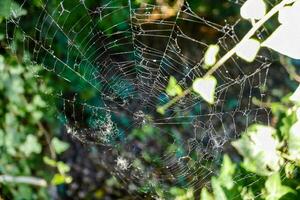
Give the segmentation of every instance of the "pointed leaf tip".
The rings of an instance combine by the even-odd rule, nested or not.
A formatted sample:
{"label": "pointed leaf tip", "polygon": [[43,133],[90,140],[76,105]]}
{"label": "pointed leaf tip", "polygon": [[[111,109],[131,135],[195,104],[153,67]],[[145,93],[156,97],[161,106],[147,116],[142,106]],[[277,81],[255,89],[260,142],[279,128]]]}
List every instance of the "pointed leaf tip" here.
{"label": "pointed leaf tip", "polygon": [[257,54],[260,48],[260,42],[254,39],[249,39],[245,41],[242,41],[239,45],[238,43],[236,54],[241,58],[247,61],[248,62],[253,62],[256,57]]}
{"label": "pointed leaf tip", "polygon": [[200,94],[200,95],[204,100],[210,104],[213,104],[214,102],[215,89],[217,84],[217,80],[212,76],[208,76],[210,77],[202,78],[197,78],[193,83],[193,89],[196,93]]}

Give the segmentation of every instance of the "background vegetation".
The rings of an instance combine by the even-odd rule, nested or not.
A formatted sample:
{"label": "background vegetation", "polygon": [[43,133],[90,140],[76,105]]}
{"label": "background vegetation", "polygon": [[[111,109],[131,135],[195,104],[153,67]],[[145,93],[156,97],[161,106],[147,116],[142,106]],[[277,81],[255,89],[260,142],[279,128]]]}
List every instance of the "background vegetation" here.
{"label": "background vegetation", "polygon": [[[47,95],[55,91],[68,91],[70,95],[76,92],[84,99],[95,101],[94,91],[86,91],[84,85],[80,88],[64,84],[37,65],[33,65],[28,62],[28,56],[20,43],[21,39],[17,32],[13,42],[6,40],[6,20],[14,19],[20,16],[28,16],[31,20],[27,21],[25,27],[34,27],[41,7],[40,1],[33,1],[19,9],[22,2],[10,0],[1,0],[0,5],[0,172],[0,199],[128,199],[134,199],[136,194],[130,194],[121,182],[112,175],[108,164],[94,158],[101,153],[101,148],[86,145],[68,135],[66,130],[61,122],[62,117],[55,107],[61,108],[62,104]],[[211,184],[199,191],[194,188],[182,188],[178,186],[165,186],[158,185],[155,191],[150,191],[147,187],[142,185],[139,191],[141,195],[148,194],[150,200],[152,192],[164,199],[191,200],[200,198],[204,200],[247,199],[266,199],[270,200],[285,199],[300,199],[300,176],[299,172],[300,162],[300,114],[299,101],[291,101],[289,97],[298,85],[299,60],[276,55],[281,58],[276,60],[273,67],[276,73],[271,73],[269,79],[273,80],[273,85],[269,85],[270,102],[254,102],[271,110],[271,124],[273,128],[257,124],[252,125],[243,134],[241,138],[233,142],[234,151],[221,156],[222,165],[221,169],[215,169],[219,175],[211,177]],[[232,22],[240,19],[239,6],[232,2],[188,0],[190,5],[194,11],[208,19],[223,24],[225,19]],[[155,128],[150,126],[144,126],[133,130],[128,138],[133,140],[137,138],[145,144],[144,158],[153,159],[159,162],[159,158],[154,158],[152,152],[157,148],[180,148],[180,146],[164,146],[167,141],[155,134]],[[202,40],[210,41],[217,36],[212,33],[207,33]],[[172,5],[174,1],[148,1],[154,3]],[[122,16],[116,16],[109,23],[117,23]],[[247,31],[248,26],[240,26],[240,30],[242,34]],[[136,0],[135,4],[139,6],[143,1]],[[53,8],[60,2],[53,0]],[[64,49],[59,49],[59,41],[57,47],[63,55]],[[123,122],[129,123],[125,116]],[[274,24],[267,25],[272,28]]]}

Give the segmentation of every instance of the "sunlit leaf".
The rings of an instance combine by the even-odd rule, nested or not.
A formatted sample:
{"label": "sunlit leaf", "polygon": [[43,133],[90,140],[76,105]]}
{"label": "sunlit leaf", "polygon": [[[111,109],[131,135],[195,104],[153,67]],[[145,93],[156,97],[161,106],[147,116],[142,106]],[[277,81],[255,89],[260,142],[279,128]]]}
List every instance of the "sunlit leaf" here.
{"label": "sunlit leaf", "polygon": [[243,5],[241,8],[240,12],[241,16],[245,19],[254,19],[258,20],[262,18],[266,13],[266,5],[264,1],[262,0],[247,0]]}
{"label": "sunlit leaf", "polygon": [[57,163],[56,161],[46,156],[44,156],[43,159],[44,163],[52,167],[56,167]]}
{"label": "sunlit leaf", "polygon": [[157,108],[156,111],[161,114],[164,115],[165,113],[165,109],[161,106]]}
{"label": "sunlit leaf", "polygon": [[236,141],[232,142],[232,144],[238,151],[243,157],[243,167],[249,171],[256,173],[260,175],[268,175],[274,172],[279,170],[280,166],[280,156],[277,151],[279,145],[279,141],[276,137],[276,130],[271,127],[256,124],[249,127],[246,132],[243,133],[241,138]]}
{"label": "sunlit leaf", "polygon": [[234,174],[236,165],[233,163],[228,155],[224,155],[224,156],[221,169],[220,172],[220,176],[219,174],[218,179],[221,184],[228,189],[230,189],[234,186],[233,175]]}
{"label": "sunlit leaf", "polygon": [[296,103],[300,103],[300,85],[299,85],[295,92],[290,96],[290,100],[296,102]]}
{"label": "sunlit leaf", "polygon": [[169,80],[169,81],[168,85],[166,89],[166,93],[170,96],[174,96],[182,94],[182,89],[180,85],[179,86],[175,77],[171,76]]}
{"label": "sunlit leaf", "polygon": [[213,190],[213,195],[214,193],[215,200],[227,200],[227,198],[224,191],[221,186],[220,182],[214,177],[212,177],[211,182]]}
{"label": "sunlit leaf", "polygon": [[286,194],[290,192],[295,192],[289,187],[285,186],[281,184],[280,175],[279,173],[276,173],[268,177],[267,181],[265,183],[266,193],[267,191],[266,198],[264,199],[269,200],[277,200],[279,199]]}
{"label": "sunlit leaf", "polygon": [[[266,39],[266,41],[262,43],[262,46],[264,46],[272,49],[282,54],[290,57],[296,59],[300,59],[300,45],[296,45],[300,43],[300,36],[299,38],[300,32],[300,25],[282,24],[284,25],[281,25],[272,33],[270,37]],[[298,23],[298,19],[294,21]]]}
{"label": "sunlit leaf", "polygon": [[214,65],[216,62],[216,57],[220,49],[218,45],[209,45],[209,46],[204,56],[204,60],[205,68],[209,68],[209,67]]}
{"label": "sunlit leaf", "polygon": [[71,183],[72,181],[72,177],[66,175],[60,174],[55,174],[51,181],[51,184],[54,185],[59,185],[65,183]]}
{"label": "sunlit leaf", "polygon": [[300,17],[300,2],[298,1],[291,6],[287,6],[280,10],[279,14],[278,19],[281,24],[271,35],[271,36],[266,39],[261,45],[272,49],[282,54],[290,57],[296,59],[300,59],[300,45],[298,45],[300,42],[300,25],[299,21]]}
{"label": "sunlit leaf", "polygon": [[20,145],[20,148],[19,146],[21,152],[23,152],[26,156],[30,156],[33,153],[38,153],[36,154],[40,153],[42,148],[40,143],[38,141],[37,137],[33,135],[29,134],[31,135],[27,135],[26,139],[24,143]]}
{"label": "sunlit leaf", "polygon": [[33,102],[33,104],[42,108],[47,106],[46,102],[44,101],[40,95],[35,95],[33,98],[32,104]]}
{"label": "sunlit leaf", "polygon": [[214,102],[215,89],[217,84],[217,80],[212,76],[208,76],[210,77],[202,78],[197,78],[193,83],[193,89],[196,93],[200,94],[201,97],[207,102],[211,104],[215,103]]}
{"label": "sunlit leaf", "polygon": [[57,163],[57,167],[58,171],[62,174],[64,174],[70,171],[70,167],[66,164],[64,162],[58,161]]}
{"label": "sunlit leaf", "polygon": [[177,196],[183,196],[186,192],[187,191],[183,189],[178,187],[171,187],[170,192],[172,195]]}
{"label": "sunlit leaf", "polygon": [[300,19],[300,11],[299,13],[300,7],[300,1],[296,1],[292,6],[285,6],[284,8],[279,11],[278,19],[281,24],[286,24],[297,25],[297,19]]}
{"label": "sunlit leaf", "polygon": [[59,174],[55,174],[51,181],[51,184],[54,185],[59,185],[64,183],[65,181],[65,179],[63,175]]}
{"label": "sunlit leaf", "polygon": [[297,122],[293,124],[289,131],[288,140],[287,142],[288,146],[288,152],[291,158],[295,160],[296,161],[300,161],[300,125],[300,109],[299,107],[297,111],[297,116],[298,120]]}
{"label": "sunlit leaf", "polygon": [[296,171],[297,173],[297,169],[294,163],[287,162],[284,168],[285,173],[286,177],[292,179],[293,177],[294,179],[297,174]]}
{"label": "sunlit leaf", "polygon": [[256,196],[254,195],[252,189],[247,187],[243,187],[240,193],[242,197],[243,200],[254,200]]}
{"label": "sunlit leaf", "polygon": [[252,62],[255,58],[260,48],[260,42],[254,39],[249,39],[244,41],[239,44],[238,44],[236,52],[237,55],[248,62]]}
{"label": "sunlit leaf", "polygon": [[70,145],[67,143],[62,141],[55,137],[51,140],[52,147],[53,146],[56,153],[59,154],[60,154],[68,149]]}
{"label": "sunlit leaf", "polygon": [[203,189],[202,187],[201,194],[201,198],[199,199],[204,200],[214,200],[214,198],[212,194],[208,192],[208,190],[204,187]]}

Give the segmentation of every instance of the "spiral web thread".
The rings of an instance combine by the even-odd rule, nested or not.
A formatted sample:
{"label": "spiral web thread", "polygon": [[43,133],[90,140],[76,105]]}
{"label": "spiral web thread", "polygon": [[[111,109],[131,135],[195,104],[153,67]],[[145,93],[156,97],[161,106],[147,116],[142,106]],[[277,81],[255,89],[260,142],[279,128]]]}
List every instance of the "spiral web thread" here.
{"label": "spiral web thread", "polygon": [[[170,100],[165,91],[170,76],[175,76],[182,88],[187,89],[195,78],[202,77],[206,71],[203,67],[203,55],[209,44],[218,43],[221,47],[221,56],[238,43],[240,36],[234,32],[238,23],[230,24],[225,21],[222,25],[211,22],[194,13],[187,2],[178,1],[178,8],[167,17],[163,6],[142,3],[138,4],[125,0],[97,1],[98,3],[81,0],[77,1],[64,0],[59,3],[41,2],[41,11],[34,27],[27,27],[25,22],[31,19],[30,15],[14,18],[7,21],[7,38],[12,44],[16,35],[22,38],[25,53],[29,52],[31,61],[40,65],[47,71],[55,76],[56,80],[70,90],[64,89],[48,94],[60,101],[59,106],[67,132],[84,143],[97,146],[101,151],[100,161],[129,188],[129,192],[135,193],[142,186],[147,192],[156,197],[154,190],[159,187],[178,186],[185,188],[193,188],[196,192],[208,184],[211,176],[216,175],[222,153],[230,150],[228,143],[239,136],[251,123],[260,123],[269,124],[270,113],[268,109],[253,104],[253,98],[264,101],[270,62],[266,53],[261,53],[254,63],[248,64],[236,57],[232,58],[213,74],[219,80],[216,92],[216,102],[212,105],[208,105],[197,94],[190,94],[169,109],[165,115],[156,114],[156,108]],[[131,134],[133,130],[143,130],[138,134],[145,134],[147,141]],[[82,91],[92,91],[87,97],[82,95]],[[215,37],[209,40],[204,34],[211,34]],[[150,136],[146,134],[147,130],[154,133]],[[27,0],[21,5],[26,7]],[[263,32],[257,36],[262,37]]]}

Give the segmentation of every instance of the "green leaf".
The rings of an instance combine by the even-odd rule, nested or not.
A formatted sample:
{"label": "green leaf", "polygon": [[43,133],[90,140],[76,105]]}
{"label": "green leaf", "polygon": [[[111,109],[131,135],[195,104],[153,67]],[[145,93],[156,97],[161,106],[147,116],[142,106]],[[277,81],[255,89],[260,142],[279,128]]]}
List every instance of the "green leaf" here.
{"label": "green leaf", "polygon": [[51,181],[51,184],[56,185],[58,185],[66,183],[70,183],[72,180],[73,179],[69,176],[68,176],[61,174],[55,174]]}
{"label": "green leaf", "polygon": [[160,114],[163,115],[165,114],[165,110],[164,107],[160,106],[155,110]]}
{"label": "green leaf", "polygon": [[55,174],[51,181],[51,184],[55,185],[59,185],[64,183],[65,181],[65,179],[63,175],[59,174]]}
{"label": "green leaf", "polygon": [[5,135],[3,130],[1,128],[0,131],[0,147],[4,146],[5,142]]}
{"label": "green leaf", "polygon": [[174,96],[182,94],[183,91],[182,90],[181,86],[177,84],[177,79],[176,81],[175,77],[171,76],[169,80],[169,81],[168,85],[166,89],[166,93],[170,96]]}
{"label": "green leaf", "polygon": [[33,153],[39,154],[40,153],[42,149],[41,145],[38,141],[37,137],[31,134],[29,135],[27,135],[25,142],[22,144],[21,144],[19,148],[21,152],[23,152],[27,157],[31,155]]}
{"label": "green leaf", "polygon": [[200,94],[200,95],[204,100],[210,104],[213,104],[214,102],[215,88],[216,90],[217,80],[212,76],[208,76],[210,77],[202,78],[197,78],[193,83],[193,89],[196,93]]}
{"label": "green leaf", "polygon": [[200,200],[214,200],[214,199],[213,195],[209,193],[207,189],[204,187],[203,189],[202,187]]}
{"label": "green leaf", "polygon": [[240,193],[243,200],[255,200],[255,196],[252,191],[251,188],[243,187]]}
{"label": "green leaf", "polygon": [[297,115],[298,121],[292,125],[291,129],[290,127],[287,143],[288,147],[288,152],[291,158],[295,160],[296,161],[300,161],[300,125],[300,108],[298,108],[297,111]]}
{"label": "green leaf", "polygon": [[57,166],[57,162],[54,160],[46,156],[44,156],[43,159],[44,163],[52,167],[56,167]]}
{"label": "green leaf", "polygon": [[58,171],[62,174],[64,174],[70,171],[70,167],[68,165],[61,161],[58,161],[57,163],[57,167]]}
{"label": "green leaf", "polygon": [[17,194],[20,198],[21,195],[23,197],[19,199],[32,199],[33,197],[33,193],[32,188],[28,185],[23,184],[19,184],[17,188],[18,188],[18,190]]}
{"label": "green leaf", "polygon": [[264,1],[262,0],[247,0],[243,5],[240,12],[241,16],[245,19],[254,19],[258,20],[264,17],[266,13],[266,5]]}
{"label": "green leaf", "polygon": [[11,0],[1,0],[0,3],[0,16],[4,17],[6,18],[10,16],[10,12],[11,2],[12,4]]}
{"label": "green leaf", "polygon": [[209,45],[209,46],[205,53],[204,57],[204,61],[205,67],[206,69],[212,66],[216,63],[216,57],[220,49],[221,48],[217,45]]}
{"label": "green leaf", "polygon": [[[267,38],[265,42],[261,45],[272,49],[282,54],[290,57],[296,59],[300,59],[300,45],[294,45],[300,43],[300,36],[299,38],[300,32],[300,26],[298,25],[293,26],[291,25],[280,25],[271,35],[269,38]],[[294,21],[298,23],[297,19]]]}
{"label": "green leaf", "polygon": [[276,130],[271,127],[255,124],[247,129],[242,135],[242,137],[236,141],[232,142],[232,144],[243,157],[244,158],[242,166],[247,170],[256,173],[260,175],[268,175],[274,172],[279,170],[280,166],[280,156],[277,151],[279,145],[279,141],[276,137]]}
{"label": "green leaf", "polygon": [[1,54],[0,56],[0,70],[2,74],[3,72],[5,67],[5,63],[4,58]]}
{"label": "green leaf", "polygon": [[295,178],[297,170],[297,169],[295,165],[295,164],[288,162],[287,162],[284,168],[286,177],[291,179],[294,178]]}
{"label": "green leaf", "polygon": [[284,186],[281,184],[280,176],[279,173],[275,173],[269,177],[265,183],[266,192],[267,192],[266,196],[266,200],[277,200],[279,199],[286,194],[292,192],[294,192],[290,187]]}
{"label": "green leaf", "polygon": [[297,21],[294,20],[296,19],[300,19],[300,11],[299,13],[300,7],[300,2],[298,1],[297,1],[291,6],[285,6],[284,8],[280,9],[278,16],[278,20],[281,24],[285,24],[298,25]]}
{"label": "green leaf", "polygon": [[27,14],[27,11],[22,8],[21,8],[19,4],[11,0],[1,0],[0,3],[0,16],[7,18],[11,17],[16,18]]}
{"label": "green leaf", "polygon": [[222,165],[220,172],[220,175],[218,176],[218,180],[221,184],[222,185],[229,190],[234,186],[233,176],[234,174],[236,165],[233,163],[228,155],[224,155]]}
{"label": "green leaf", "polygon": [[185,194],[185,190],[181,188],[177,187],[171,187],[170,191],[170,195],[171,194],[174,196],[181,196]]}
{"label": "green leaf", "polygon": [[[278,117],[281,117],[281,118],[278,129],[279,129],[279,132],[283,139],[287,141],[289,137],[291,127],[297,122],[297,118],[295,113],[293,112],[287,112],[288,109],[288,111],[291,109],[285,108],[285,111],[283,112],[281,112],[281,116],[278,113]],[[283,115],[284,117],[282,117]],[[284,115],[283,114],[284,112]]]}
{"label": "green leaf", "polygon": [[294,102],[300,104],[300,85],[299,85],[295,92],[291,95],[289,99]]}
{"label": "green leaf", "polygon": [[60,154],[68,149],[70,145],[67,143],[62,141],[55,137],[51,140],[51,144],[53,145],[54,149],[57,154]]}
{"label": "green leaf", "polygon": [[11,5],[11,9],[10,16],[14,18],[18,18],[19,17],[27,14],[27,11],[21,7],[20,6],[20,5],[13,1],[12,1]]}
{"label": "green leaf", "polygon": [[33,98],[32,103],[37,106],[42,108],[46,107],[47,104],[46,103],[41,97],[40,95],[35,95]]}
{"label": "green leaf", "polygon": [[300,42],[300,25],[297,19],[300,19],[300,2],[298,1],[291,6],[287,6],[282,9],[279,13],[279,15],[278,19],[281,24],[271,35],[269,38],[267,38],[265,42],[261,45],[272,49],[282,54],[290,57],[296,59],[300,59],[300,46],[294,44],[299,44]]}
{"label": "green leaf", "polygon": [[257,54],[260,48],[260,42],[254,39],[247,39],[249,40],[242,41],[242,42],[238,44],[236,52],[237,55],[241,58],[248,62],[253,62],[256,57]]}
{"label": "green leaf", "polygon": [[219,181],[214,177],[212,177],[211,182],[213,190],[213,195],[214,193],[215,200],[227,200],[227,198],[223,190]]}

